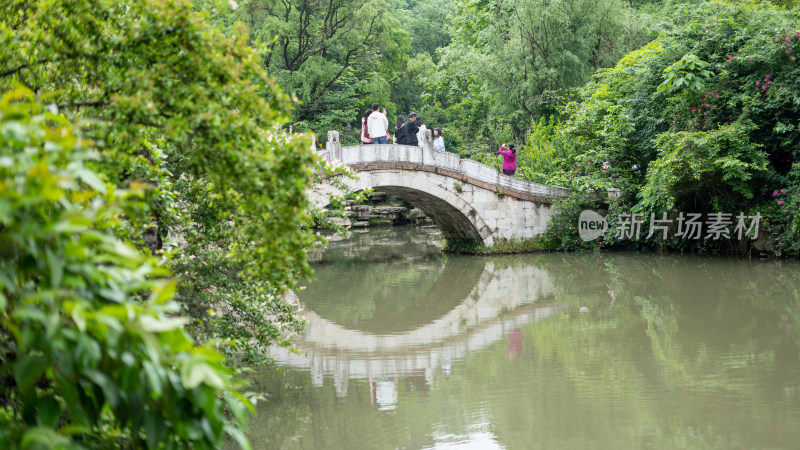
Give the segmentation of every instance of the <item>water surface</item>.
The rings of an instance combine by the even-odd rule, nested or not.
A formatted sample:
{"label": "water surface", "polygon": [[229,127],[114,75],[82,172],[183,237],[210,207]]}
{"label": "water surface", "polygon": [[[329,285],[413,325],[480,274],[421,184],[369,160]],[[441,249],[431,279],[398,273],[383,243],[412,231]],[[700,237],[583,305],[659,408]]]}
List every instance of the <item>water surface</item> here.
{"label": "water surface", "polygon": [[441,255],[441,235],[417,228],[375,230],[333,243],[315,266],[317,280],[305,283],[297,294],[309,323],[308,332],[294,340],[301,354],[275,349],[276,366],[258,370],[253,387],[269,394],[250,423],[249,435],[255,448],[341,449],[498,448],[518,449],[589,448],[797,448],[800,441],[800,265],[793,262],[740,260],[672,255],[593,253],[479,257]]}

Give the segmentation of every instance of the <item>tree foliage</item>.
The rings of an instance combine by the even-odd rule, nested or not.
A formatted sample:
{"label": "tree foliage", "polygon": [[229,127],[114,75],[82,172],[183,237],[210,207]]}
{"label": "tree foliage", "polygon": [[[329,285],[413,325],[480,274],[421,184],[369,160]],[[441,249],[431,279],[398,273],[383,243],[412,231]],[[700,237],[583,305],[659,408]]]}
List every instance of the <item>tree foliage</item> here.
{"label": "tree foliage", "polygon": [[662,21],[657,39],[620,60],[614,68],[600,71],[582,91],[581,100],[565,107],[568,117],[550,132],[543,147],[532,141],[521,150],[521,156],[550,154],[549,147],[564,149],[549,166],[553,170],[539,179],[575,187],[620,188],[628,194],[623,200],[624,207],[648,211],[726,212],[759,211],[771,217],[767,224],[783,251],[793,254],[800,251],[800,234],[796,234],[794,204],[789,194],[778,205],[772,194],[781,190],[788,192],[797,184],[800,143],[797,126],[800,67],[795,46],[800,40],[798,9],[787,10],[766,4],[743,4],[736,2],[713,1],[697,5],[681,5]]}
{"label": "tree foliage", "polygon": [[232,372],[223,365],[223,356],[210,345],[197,346],[183,328],[189,319],[176,316],[181,308],[173,299],[177,283],[155,257],[145,255],[131,245],[131,232],[142,231],[147,218],[149,185],[136,182],[122,190],[103,180],[87,164],[99,158],[98,148],[78,137],[69,121],[36,105],[31,91],[21,88],[5,93],[0,101],[0,316],[0,444],[4,448],[100,448],[114,446],[185,448],[212,448],[220,446],[227,433],[248,446],[240,429],[251,402],[233,389]]}
{"label": "tree foliage", "polygon": [[377,100],[391,109],[388,82],[394,80],[397,71],[404,62],[409,45],[407,33],[402,29],[393,9],[386,0],[347,0],[343,1],[311,0],[277,1],[246,0],[240,3],[235,10],[219,18],[220,24],[229,29],[237,22],[245,24],[251,31],[249,45],[263,50],[261,63],[266,71],[276,78],[281,87],[297,100],[292,120],[302,129],[310,129],[322,132],[332,129],[343,131],[346,125],[353,125],[367,106]]}
{"label": "tree foliage", "polygon": [[[82,127],[84,136],[96,143],[101,157],[91,165],[108,181],[123,188],[134,182],[154,185],[150,225],[159,239],[181,249],[171,263],[178,274],[186,280],[179,291],[179,300],[198,320],[197,331],[213,337],[221,322],[235,335],[241,345],[253,341],[265,344],[284,331],[299,329],[303,324],[277,295],[298,277],[310,272],[304,253],[313,236],[301,226],[308,223],[304,191],[309,182],[312,157],[309,140],[286,135],[273,126],[289,120],[290,100],[263,71],[257,54],[249,48],[247,31],[240,27],[227,39],[186,1],[72,1],[37,2],[19,0],[1,13],[2,64],[0,84],[5,90],[19,82],[58,106],[60,112]],[[206,312],[213,306],[229,312],[211,322]],[[257,326],[250,328],[240,326],[245,317],[258,317]],[[263,310],[241,299],[257,297]],[[213,278],[195,276],[202,272],[215,274]]]}
{"label": "tree foliage", "polygon": [[[264,73],[259,55],[249,47],[247,30],[236,26],[227,38],[187,1],[12,0],[0,10],[0,92],[9,93],[0,116],[4,123],[0,215],[3,244],[2,317],[3,442],[27,447],[42,435],[46,445],[60,445],[66,438],[82,446],[219,446],[225,433],[236,436],[248,402],[231,389],[232,377],[214,346],[228,353],[245,351],[258,358],[269,343],[282,342],[305,325],[294,308],[279,295],[299,277],[310,274],[305,251],[313,240],[305,193],[315,161],[307,138],[282,131],[281,125],[291,119],[291,99]],[[185,331],[208,345],[196,347]],[[170,272],[177,276],[175,282],[164,281]]]}
{"label": "tree foliage", "polygon": [[[468,123],[468,132],[475,136],[477,132],[495,136],[494,143],[521,138],[531,121],[556,110],[568,89],[581,86],[596,69],[613,65],[624,53],[642,42],[642,27],[633,20],[634,11],[624,3],[614,0],[593,1],[573,0],[545,1],[513,1],[507,2],[464,1],[456,3],[452,44],[443,50],[441,66],[445,73],[444,82],[449,88],[451,108],[460,110],[457,116],[477,119],[477,123]],[[503,133],[503,127],[509,127],[508,132]],[[476,102],[482,106],[476,110]]]}

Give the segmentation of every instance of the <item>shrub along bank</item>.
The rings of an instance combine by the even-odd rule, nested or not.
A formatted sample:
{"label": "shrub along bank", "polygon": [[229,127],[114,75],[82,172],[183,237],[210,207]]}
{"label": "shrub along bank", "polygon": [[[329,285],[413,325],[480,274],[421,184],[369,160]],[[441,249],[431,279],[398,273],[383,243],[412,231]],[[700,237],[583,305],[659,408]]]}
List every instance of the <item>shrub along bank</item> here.
{"label": "shrub along bank", "polygon": [[[580,100],[568,104],[559,114],[532,123],[518,157],[521,178],[578,190],[619,188],[624,196],[608,207],[609,230],[602,242],[605,247],[622,246],[719,254],[751,254],[754,230],[740,240],[735,233],[740,212],[748,227],[758,214],[760,247],[783,256],[800,256],[800,43],[800,8],[786,9],[764,2],[752,3],[713,1],[679,6],[659,23],[655,40],[623,57],[613,68],[597,71],[591,82],[580,90]],[[594,246],[573,238],[579,212],[594,205],[571,200],[556,208],[560,213],[546,234],[564,251]],[[704,227],[696,240],[677,235],[679,214],[699,213]],[[630,214],[641,214],[643,222],[639,239],[615,240],[619,224],[631,218]],[[660,232],[649,237],[650,215],[661,220],[666,212],[672,227],[665,240]],[[720,212],[722,222],[730,220],[728,237],[709,232],[709,227]]]}

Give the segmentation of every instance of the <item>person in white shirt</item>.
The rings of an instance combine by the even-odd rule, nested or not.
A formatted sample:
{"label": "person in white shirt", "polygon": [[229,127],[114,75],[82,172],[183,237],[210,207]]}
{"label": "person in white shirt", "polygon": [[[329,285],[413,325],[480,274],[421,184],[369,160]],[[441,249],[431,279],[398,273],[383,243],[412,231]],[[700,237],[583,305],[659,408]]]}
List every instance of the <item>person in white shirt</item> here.
{"label": "person in white shirt", "polygon": [[382,112],[379,111],[380,105],[379,103],[373,103],[372,108],[372,114],[370,114],[367,120],[367,127],[369,135],[372,139],[372,144],[388,144],[388,132],[389,123],[384,111]]}
{"label": "person in white shirt", "polygon": [[433,131],[434,140],[433,144],[433,148],[438,151],[445,151],[445,146],[442,134],[441,128],[437,127]]}

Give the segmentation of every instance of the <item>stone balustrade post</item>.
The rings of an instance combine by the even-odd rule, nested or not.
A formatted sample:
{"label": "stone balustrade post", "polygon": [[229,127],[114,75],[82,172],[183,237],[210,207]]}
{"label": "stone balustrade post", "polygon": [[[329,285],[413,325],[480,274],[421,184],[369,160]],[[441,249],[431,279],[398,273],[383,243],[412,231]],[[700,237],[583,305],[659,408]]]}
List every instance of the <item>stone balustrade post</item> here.
{"label": "stone balustrade post", "polygon": [[422,150],[422,160],[424,165],[435,165],[434,156],[433,142],[432,137],[432,130],[428,129],[423,133],[422,141],[418,143]]}
{"label": "stone balustrade post", "polygon": [[340,140],[339,132],[331,129],[328,133],[328,140],[326,145],[326,149],[328,153],[327,159],[329,162],[342,160],[342,150]]}

